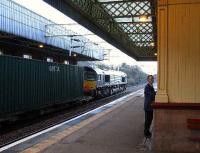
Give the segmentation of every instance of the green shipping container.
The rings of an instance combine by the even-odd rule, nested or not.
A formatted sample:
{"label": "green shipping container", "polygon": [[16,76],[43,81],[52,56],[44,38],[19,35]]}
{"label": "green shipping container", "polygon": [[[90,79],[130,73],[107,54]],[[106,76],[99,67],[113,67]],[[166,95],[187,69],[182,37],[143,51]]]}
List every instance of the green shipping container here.
{"label": "green shipping container", "polygon": [[65,103],[80,100],[83,96],[83,68],[77,66],[67,65],[55,63],[50,63],[42,61],[33,60],[16,57],[6,56],[0,56],[0,118],[6,115],[15,114],[19,112],[24,112],[34,110],[36,110],[57,104]]}

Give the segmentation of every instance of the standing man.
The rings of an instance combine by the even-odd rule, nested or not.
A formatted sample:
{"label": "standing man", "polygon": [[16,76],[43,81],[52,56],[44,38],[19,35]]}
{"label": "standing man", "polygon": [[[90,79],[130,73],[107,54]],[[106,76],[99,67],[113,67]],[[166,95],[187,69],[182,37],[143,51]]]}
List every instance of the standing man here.
{"label": "standing man", "polygon": [[145,117],[144,134],[146,138],[151,138],[151,134],[152,135],[150,131],[150,127],[153,119],[153,110],[151,104],[155,101],[155,97],[156,93],[153,86],[154,79],[153,75],[148,75],[147,80],[148,83],[147,84],[145,87],[144,92],[144,105]]}

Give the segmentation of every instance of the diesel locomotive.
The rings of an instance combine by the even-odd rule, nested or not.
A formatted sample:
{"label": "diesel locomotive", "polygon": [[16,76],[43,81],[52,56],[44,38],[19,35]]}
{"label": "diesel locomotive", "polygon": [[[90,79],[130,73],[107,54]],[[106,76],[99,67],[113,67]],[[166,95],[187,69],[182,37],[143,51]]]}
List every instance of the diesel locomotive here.
{"label": "diesel locomotive", "polygon": [[124,72],[111,70],[102,70],[98,68],[86,67],[84,67],[84,94],[89,95],[94,97],[99,96],[106,96],[111,95],[116,92],[124,91],[126,89],[127,83],[127,76]]}

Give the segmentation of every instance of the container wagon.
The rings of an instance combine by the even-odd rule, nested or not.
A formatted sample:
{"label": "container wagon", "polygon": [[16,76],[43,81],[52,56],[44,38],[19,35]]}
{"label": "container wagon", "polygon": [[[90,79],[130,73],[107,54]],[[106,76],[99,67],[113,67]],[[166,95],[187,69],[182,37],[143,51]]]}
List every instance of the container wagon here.
{"label": "container wagon", "polygon": [[60,104],[64,104],[70,102],[77,101],[83,98],[83,68],[78,66],[55,63],[36,60],[20,58],[11,56],[1,55],[0,58],[0,122],[10,118],[12,116],[36,110],[40,110],[48,107]]}

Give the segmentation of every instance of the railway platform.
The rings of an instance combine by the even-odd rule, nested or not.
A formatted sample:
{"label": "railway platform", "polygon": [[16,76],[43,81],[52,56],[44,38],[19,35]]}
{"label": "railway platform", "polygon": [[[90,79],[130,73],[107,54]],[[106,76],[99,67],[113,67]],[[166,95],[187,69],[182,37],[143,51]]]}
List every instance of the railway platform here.
{"label": "railway platform", "polygon": [[144,113],[143,112],[143,90],[139,90],[135,92],[114,101],[101,107],[65,123],[55,128],[40,134],[32,138],[26,140],[2,152],[6,152],[39,153],[79,153],[145,153],[150,152],[151,148],[151,140],[145,140],[143,136]]}

